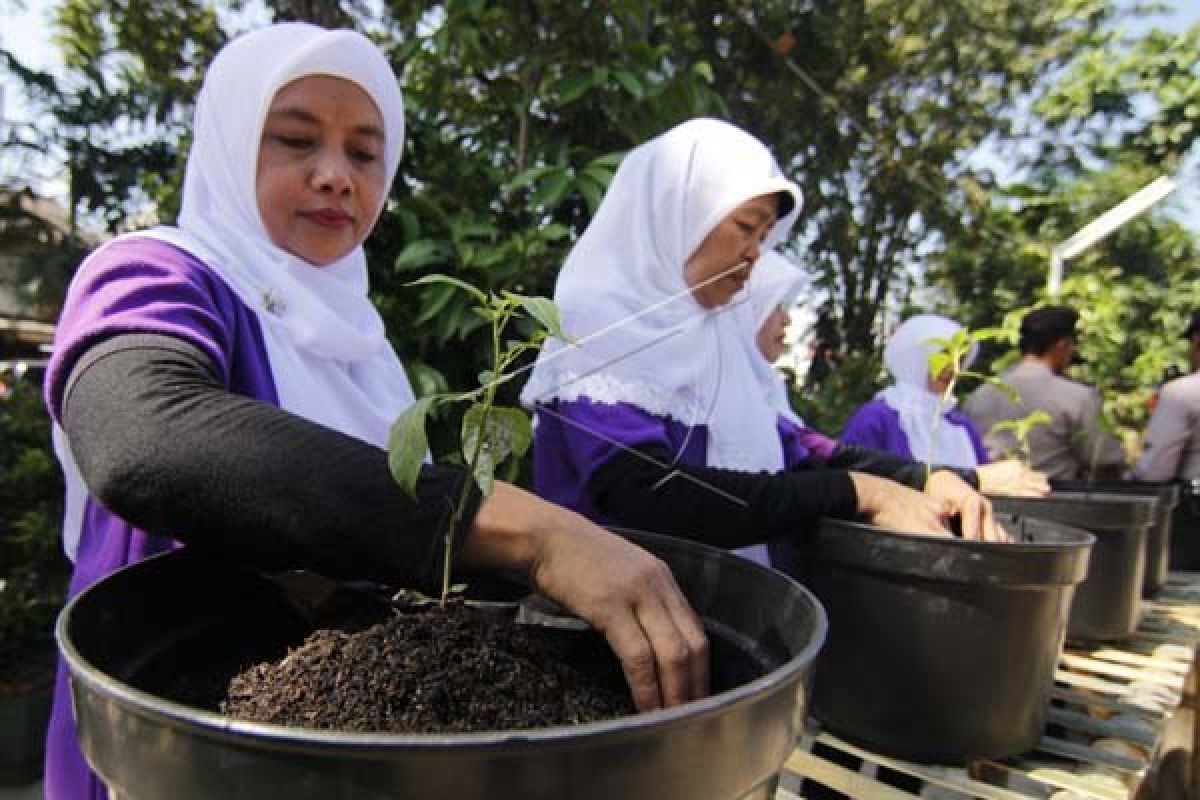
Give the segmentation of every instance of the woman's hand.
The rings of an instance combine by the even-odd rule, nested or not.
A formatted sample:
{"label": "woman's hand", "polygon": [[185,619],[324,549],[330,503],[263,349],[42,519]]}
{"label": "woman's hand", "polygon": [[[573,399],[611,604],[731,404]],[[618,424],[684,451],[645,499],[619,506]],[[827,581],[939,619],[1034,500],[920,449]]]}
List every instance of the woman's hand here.
{"label": "woman's hand", "polygon": [[946,522],[953,512],[950,504],[944,500],[915,490],[892,480],[864,473],[851,471],[849,475],[853,481],[858,498],[858,512],[870,523],[889,530],[905,533],[947,536],[951,534]]}
{"label": "woman's hand", "polygon": [[1051,488],[1046,477],[1043,473],[1035,471],[1016,459],[1009,459],[978,466],[976,470],[980,484],[980,492],[989,495],[1004,495],[1020,497],[1042,497],[1048,494]]}
{"label": "woman's hand", "polygon": [[682,594],[667,566],[647,551],[571,512],[506,483],[496,482],[494,492],[484,500],[459,557],[465,566],[476,568],[521,569],[527,571],[535,588],[567,607],[604,635],[620,660],[637,708],[642,711],[673,706],[706,696],[709,691],[709,650],[701,622]]}
{"label": "woman's hand", "polygon": [[937,470],[930,475],[926,490],[929,495],[943,500],[952,508],[952,514],[959,515],[963,539],[999,542],[1006,542],[1010,540],[1005,530],[995,522],[991,503],[956,474],[946,470]]}

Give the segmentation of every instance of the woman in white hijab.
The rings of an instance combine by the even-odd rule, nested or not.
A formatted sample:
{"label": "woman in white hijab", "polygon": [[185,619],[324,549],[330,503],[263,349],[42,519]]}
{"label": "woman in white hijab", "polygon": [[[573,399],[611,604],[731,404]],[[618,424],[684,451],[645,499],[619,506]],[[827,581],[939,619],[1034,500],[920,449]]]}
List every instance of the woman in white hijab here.
{"label": "woman in white hijab", "polygon": [[[972,468],[988,460],[978,431],[968,417],[956,408],[955,398],[949,398],[943,406],[942,396],[951,378],[949,372],[937,376],[930,374],[929,357],[943,348],[936,341],[951,338],[963,328],[958,323],[941,316],[924,314],[911,317],[897,328],[884,347],[884,363],[896,382],[858,409],[848,422],[842,436],[842,441],[894,453],[902,457],[959,467]],[[969,367],[976,354],[974,350],[965,359],[964,368]]]}
{"label": "woman in white hijab", "polygon": [[[936,341],[949,339],[962,330],[962,326],[946,317],[924,314],[911,317],[897,328],[885,347],[884,363],[896,382],[857,410],[847,423],[841,437],[843,443],[891,453],[904,459],[974,470],[983,493],[1022,496],[1043,496],[1050,491],[1045,475],[1030,470],[1015,459],[990,463],[979,432],[968,416],[958,409],[956,399],[952,397],[943,402],[943,395],[951,379],[948,369],[936,377],[930,373],[929,357],[943,348]],[[974,349],[965,359],[964,368],[969,367],[977,354]]]}
{"label": "woman in white hijab", "polygon": [[521,399],[536,412],[533,482],[541,495],[602,522],[641,527],[732,548],[748,547],[781,535],[797,536],[823,516],[865,517],[899,530],[945,534],[944,518],[963,509],[976,536],[994,532],[988,504],[968,489],[953,500],[932,497],[867,474],[787,464],[773,406],[760,387],[734,303],[762,249],[784,238],[799,208],[800,192],[784,178],[769,151],[753,137],[728,123],[702,118],[682,124],[631,151],[618,170],[595,217],[565,262],[554,296],[572,343],[552,342],[540,356]]}
{"label": "woman in white hijab", "polygon": [[[84,260],[71,284],[46,381],[46,400],[56,423],[56,444],[68,481],[64,544],[75,565],[70,591],[74,595],[118,568],[187,543],[264,570],[303,568],[333,576],[428,588],[436,585],[449,513],[467,475],[461,470],[424,466],[414,501],[391,480],[385,448],[390,424],[413,396],[369,297],[362,243],[376,221],[403,151],[403,108],[396,78],[382,53],[363,35],[292,23],[268,27],[232,41],[213,60],[198,101],[178,226],[119,237]],[[501,482],[486,500],[475,494],[459,531],[458,567],[526,572],[532,584],[602,630],[624,664],[636,705],[645,710],[684,702],[707,693],[707,647],[702,628],[662,562],[584,518]],[[45,793],[52,800],[104,798],[106,790],[88,768],[75,739],[65,668],[60,667],[47,746]]]}

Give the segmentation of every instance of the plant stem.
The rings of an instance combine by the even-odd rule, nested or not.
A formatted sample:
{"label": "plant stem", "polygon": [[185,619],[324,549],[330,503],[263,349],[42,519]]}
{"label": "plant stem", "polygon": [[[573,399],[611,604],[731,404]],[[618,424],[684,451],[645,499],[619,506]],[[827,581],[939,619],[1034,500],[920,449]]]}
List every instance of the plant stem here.
{"label": "plant stem", "polygon": [[444,537],[442,583],[439,604],[444,609],[449,594],[452,566],[452,558],[455,533],[464,512],[471,485],[475,480],[475,466],[486,441],[490,411],[494,403],[496,390],[500,382],[494,378],[509,364],[508,360],[502,363],[499,348],[499,335],[511,316],[510,310],[497,320],[493,320],[492,331],[493,357],[492,363],[497,368],[493,378],[484,389],[483,412],[478,435],[471,455],[467,463],[467,475],[463,482],[456,505]]}

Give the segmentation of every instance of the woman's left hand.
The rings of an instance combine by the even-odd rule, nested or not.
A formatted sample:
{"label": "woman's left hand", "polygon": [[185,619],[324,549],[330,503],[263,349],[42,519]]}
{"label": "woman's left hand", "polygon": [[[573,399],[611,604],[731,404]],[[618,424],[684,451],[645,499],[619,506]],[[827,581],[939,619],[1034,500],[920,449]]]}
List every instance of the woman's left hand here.
{"label": "woman's left hand", "polygon": [[980,484],[980,492],[989,495],[1002,495],[1020,497],[1042,497],[1048,494],[1051,488],[1045,474],[1035,471],[1016,459],[1008,459],[978,466],[976,470]]}
{"label": "woman's left hand", "polygon": [[995,522],[991,504],[983,495],[976,491],[956,474],[947,470],[937,470],[930,475],[926,489],[931,496],[947,501],[960,518],[963,539],[997,542],[1009,542],[1010,538],[1005,530]]}

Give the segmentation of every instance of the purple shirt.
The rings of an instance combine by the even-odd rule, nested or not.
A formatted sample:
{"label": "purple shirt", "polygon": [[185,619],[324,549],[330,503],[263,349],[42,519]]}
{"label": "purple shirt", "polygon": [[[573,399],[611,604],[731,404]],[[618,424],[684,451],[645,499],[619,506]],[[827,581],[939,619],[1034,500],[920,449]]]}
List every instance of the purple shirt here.
{"label": "purple shirt", "polygon": [[[840,440],[846,443],[891,453],[910,460],[914,460],[906,435],[901,426],[898,412],[881,399],[873,399],[860,407],[846,424]],[[960,409],[954,408],[945,413],[946,422],[963,427],[969,436],[978,464],[988,464],[988,457],[980,434],[969,418]]]}
{"label": "purple shirt", "polygon": [[[213,362],[227,390],[278,406],[277,396],[257,318],[223,282],[200,261],[166,243],[149,239],[121,241],[105,248],[71,287],[58,325],[46,382],[46,403],[54,419],[61,424],[62,393],[72,365],[90,347],[108,337],[125,333],[148,333],[173,335],[204,351]],[[179,546],[177,541],[136,529],[88,497],[76,562],[68,593],[70,598],[117,569]],[[98,800],[108,795],[102,784],[89,770],[76,741],[65,665],[60,660],[53,709],[47,740],[44,795],[49,800]]]}
{"label": "purple shirt", "polygon": [[[674,455],[676,464],[698,468],[706,464],[708,434],[706,425],[689,426],[670,417],[656,415],[628,403],[606,404],[582,398],[576,401],[551,403],[536,410],[533,452],[533,482],[536,493],[546,499],[574,510],[601,524],[615,524],[596,508],[588,487],[595,473],[622,448],[659,447]],[[784,451],[785,468],[793,469],[810,460],[810,446],[822,448],[837,444],[780,416],[777,423]]]}

